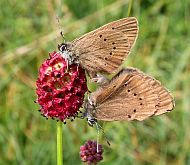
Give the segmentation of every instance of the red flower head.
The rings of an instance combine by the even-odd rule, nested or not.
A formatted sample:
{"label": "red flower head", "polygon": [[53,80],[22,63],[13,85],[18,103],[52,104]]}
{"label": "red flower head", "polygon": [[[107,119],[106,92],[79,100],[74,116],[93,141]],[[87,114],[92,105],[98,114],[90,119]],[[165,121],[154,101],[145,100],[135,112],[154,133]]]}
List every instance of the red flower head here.
{"label": "red flower head", "polygon": [[43,116],[48,117],[55,118],[58,120],[65,121],[66,118],[70,118],[75,117],[78,113],[79,109],[83,103],[84,95],[87,90],[87,86],[86,82],[85,71],[77,64],[73,64],[69,65],[63,56],[59,53],[54,52],[50,54],[50,58],[44,61],[39,70],[39,74],[36,83],[37,86],[36,91],[38,97],[36,101],[42,106],[40,110]]}
{"label": "red flower head", "polygon": [[103,160],[103,155],[102,157],[103,151],[102,145],[98,144],[98,152],[97,149],[97,142],[95,141],[88,140],[84,145],[80,147],[80,154],[81,160],[89,165],[94,164],[96,164],[102,160]]}

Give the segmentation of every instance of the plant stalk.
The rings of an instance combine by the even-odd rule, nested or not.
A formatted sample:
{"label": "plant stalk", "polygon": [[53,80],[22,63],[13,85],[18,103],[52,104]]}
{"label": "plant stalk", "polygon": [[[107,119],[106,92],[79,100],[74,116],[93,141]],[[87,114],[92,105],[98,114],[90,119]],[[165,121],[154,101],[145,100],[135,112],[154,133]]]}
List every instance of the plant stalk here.
{"label": "plant stalk", "polygon": [[59,121],[57,123],[57,165],[63,165],[63,150],[62,145],[63,147],[62,142],[62,133],[63,135],[62,127],[62,123],[63,122]]}

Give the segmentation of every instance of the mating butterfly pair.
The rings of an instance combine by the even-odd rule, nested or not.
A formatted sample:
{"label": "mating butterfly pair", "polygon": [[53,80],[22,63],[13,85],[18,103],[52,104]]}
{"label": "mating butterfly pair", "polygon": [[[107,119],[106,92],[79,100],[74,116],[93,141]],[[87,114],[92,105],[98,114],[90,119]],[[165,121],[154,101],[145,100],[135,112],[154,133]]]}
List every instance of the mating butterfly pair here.
{"label": "mating butterfly pair", "polygon": [[89,124],[92,125],[98,120],[108,121],[121,120],[138,120],[140,121],[154,115],[159,115],[171,111],[174,106],[174,102],[173,98],[167,89],[157,80],[134,68],[127,68],[123,69],[110,80],[108,80],[104,77],[96,73],[113,73],[119,67],[130,52],[137,38],[138,32],[138,23],[137,19],[133,17],[125,18],[107,24],[99,28],[80,37],[69,43],[64,43],[58,46],[59,50],[66,55],[67,60],[71,63],[79,63],[87,72],[92,79],[100,84],[100,87],[95,92],[91,93],[87,100],[85,100],[84,107],[85,110],[84,115],[88,120]]}

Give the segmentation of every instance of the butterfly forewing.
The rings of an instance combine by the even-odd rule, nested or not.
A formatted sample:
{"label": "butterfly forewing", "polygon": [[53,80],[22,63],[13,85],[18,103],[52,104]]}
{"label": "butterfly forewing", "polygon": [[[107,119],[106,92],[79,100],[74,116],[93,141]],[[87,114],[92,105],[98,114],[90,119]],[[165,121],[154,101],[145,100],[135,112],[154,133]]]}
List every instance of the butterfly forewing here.
{"label": "butterfly forewing", "polygon": [[[129,69],[124,69],[118,76],[114,81],[115,81],[121,77],[125,76],[125,80],[122,81],[122,85],[117,86],[118,88],[113,92],[102,102],[96,102],[96,109],[93,114],[96,119],[100,120],[110,121],[119,120],[138,120],[140,121],[154,115],[159,115],[167,112],[172,110],[174,106],[174,102],[172,97],[168,91],[160,83],[160,82],[151,77],[136,69],[131,68]],[[99,100],[98,96],[101,96],[112,83],[111,83],[106,86],[108,87],[103,88],[96,93],[96,100]]]}
{"label": "butterfly forewing", "polygon": [[127,36],[129,39],[130,45],[133,46],[133,45],[136,40],[138,33],[138,22],[136,18],[134,17],[130,17],[128,18],[124,18],[117,21],[115,21],[104,26],[99,29],[106,29],[111,27],[112,29],[113,30],[120,31],[127,35]]}
{"label": "butterfly forewing", "polygon": [[138,24],[136,18],[130,17],[132,18],[126,18],[115,21],[107,24],[91,32],[90,32],[75,40],[71,43],[71,52],[78,58],[81,65],[88,71],[92,72],[96,72],[100,71],[101,72],[112,73],[120,66],[122,62],[129,53],[137,37],[138,31]]}
{"label": "butterfly forewing", "polygon": [[[110,73],[114,70],[118,68],[118,66],[122,63],[123,59],[123,55],[128,53],[129,51],[129,47],[128,38],[124,35],[122,33],[118,32],[111,34],[109,33],[111,32],[106,30],[104,33],[104,38],[96,39],[97,38],[103,33],[99,32],[95,34],[94,34],[93,38],[86,38],[85,41],[87,42],[83,47],[82,49],[76,49],[75,54],[79,54],[80,56],[78,57],[83,67],[89,71],[93,72],[97,71],[101,71]],[[107,39],[106,40],[106,41],[103,40]]]}

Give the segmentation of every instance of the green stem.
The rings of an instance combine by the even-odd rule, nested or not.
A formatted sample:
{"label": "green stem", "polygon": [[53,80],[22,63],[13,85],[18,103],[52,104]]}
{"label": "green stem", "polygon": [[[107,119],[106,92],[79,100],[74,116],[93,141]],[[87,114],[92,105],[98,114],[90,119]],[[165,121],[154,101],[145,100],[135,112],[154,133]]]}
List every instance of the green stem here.
{"label": "green stem", "polygon": [[57,165],[63,165],[63,155],[62,157],[63,153],[62,149],[63,151],[62,146],[62,123],[63,122],[59,121],[57,123]]}
{"label": "green stem", "polygon": [[129,1],[128,12],[128,16],[129,18],[130,14],[132,6],[133,0],[131,0]]}

